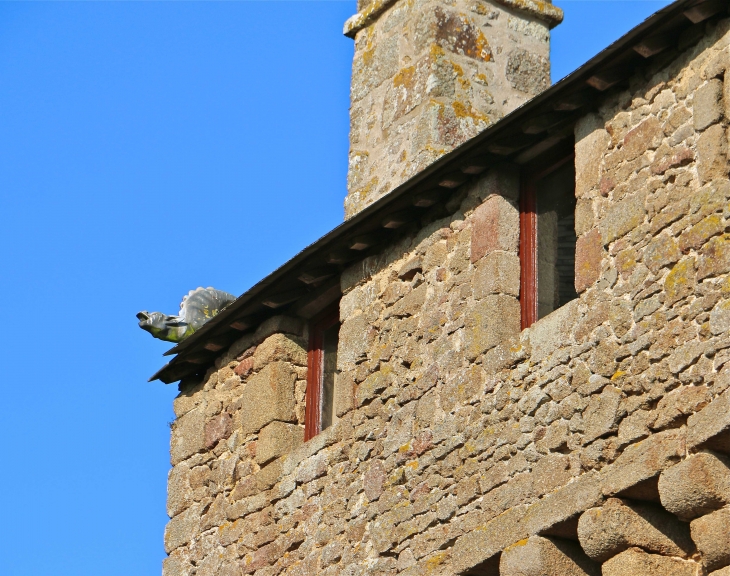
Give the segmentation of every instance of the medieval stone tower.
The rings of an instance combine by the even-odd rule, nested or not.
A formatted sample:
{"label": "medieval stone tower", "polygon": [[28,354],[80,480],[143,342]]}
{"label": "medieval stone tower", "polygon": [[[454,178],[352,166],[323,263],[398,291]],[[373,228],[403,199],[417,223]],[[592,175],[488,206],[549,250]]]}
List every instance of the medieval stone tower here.
{"label": "medieval stone tower", "polygon": [[351,94],[351,120],[348,187],[344,216],[348,218],[548,87],[550,83],[549,42],[551,28],[562,21],[562,11],[548,2],[505,0],[490,2],[479,0],[372,0],[358,2],[358,13],[345,24],[345,34],[356,39]]}
{"label": "medieval stone tower", "polygon": [[345,25],[356,42],[352,89],[350,170],[345,222],[266,277],[167,353],[176,356],[153,377],[180,387],[173,409],[164,576],[730,576],[730,5],[727,0],[675,0],[562,81],[549,87],[548,32],[562,17],[552,4],[528,0],[373,0]]}

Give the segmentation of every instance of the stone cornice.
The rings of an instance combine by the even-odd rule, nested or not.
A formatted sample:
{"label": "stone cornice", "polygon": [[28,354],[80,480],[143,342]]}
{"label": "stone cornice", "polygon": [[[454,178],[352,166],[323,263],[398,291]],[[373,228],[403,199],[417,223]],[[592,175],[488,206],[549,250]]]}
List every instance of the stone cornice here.
{"label": "stone cornice", "polygon": [[564,16],[563,10],[549,2],[537,0],[494,0],[498,3],[512,9],[526,12],[531,15],[548,23],[551,28],[561,23]]}
{"label": "stone cornice", "polygon": [[356,33],[376,21],[383,12],[398,0],[375,0],[364,10],[354,15],[347,19],[344,25],[343,34],[351,38],[355,37]]}
{"label": "stone cornice", "polygon": [[[493,0],[511,9],[525,12],[548,23],[550,29],[563,21],[563,10],[553,5],[549,2],[538,0]],[[344,25],[343,34],[354,39],[357,32],[365,28],[376,21],[380,15],[398,0],[374,0],[366,9],[348,18]]]}

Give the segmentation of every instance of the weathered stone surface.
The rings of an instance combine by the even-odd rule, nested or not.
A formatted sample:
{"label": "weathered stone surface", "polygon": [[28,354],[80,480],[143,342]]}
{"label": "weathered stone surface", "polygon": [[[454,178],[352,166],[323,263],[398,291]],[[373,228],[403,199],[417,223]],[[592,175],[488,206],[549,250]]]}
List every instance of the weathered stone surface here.
{"label": "weathered stone surface", "polygon": [[610,140],[609,134],[604,128],[604,123],[598,115],[589,114],[579,120],[575,128],[575,142],[576,196],[581,199],[585,194],[598,185],[600,164],[603,155],[607,151]]}
{"label": "weathered stone surface", "polygon": [[614,463],[602,470],[603,480],[603,493],[607,495],[614,495],[643,481],[656,476],[665,469],[680,461],[685,456],[685,436],[683,430],[668,430],[663,432],[657,433],[646,439],[629,446]]}
{"label": "weathered stone surface", "polygon": [[529,507],[520,521],[528,534],[535,534],[574,517],[579,513],[600,503],[602,499],[600,478],[598,474],[589,472],[581,475],[557,490],[549,494]]}
{"label": "weathered stone surface", "polygon": [[585,430],[584,443],[588,443],[604,435],[618,430],[618,424],[621,418],[621,403],[624,396],[620,389],[613,386],[608,386],[603,389],[600,395],[594,396],[585,411],[584,419],[585,423]]}
{"label": "weathered stone surface", "polygon": [[[652,427],[658,429],[669,427],[675,427],[690,415],[705,407],[709,402],[712,395],[709,389],[704,386],[686,386],[672,391],[659,401],[656,411],[656,418]],[[683,368],[690,363],[686,356],[683,360],[681,356],[677,366]],[[688,357],[694,359],[701,354],[701,349]],[[672,372],[680,371],[670,366]]]}
{"label": "weathered stone surface", "polygon": [[193,492],[189,482],[190,469],[188,465],[183,462],[174,467],[169,471],[168,476],[167,513],[171,518],[190,506],[193,502]]}
{"label": "weathered stone surface", "polygon": [[341,345],[338,351],[338,365],[349,362],[355,362],[364,356],[375,337],[375,331],[365,315],[360,314],[350,319],[346,319],[343,323],[340,330],[340,341]]}
{"label": "weathered stone surface", "polygon": [[186,544],[195,536],[198,530],[200,521],[201,505],[194,505],[171,519],[165,529],[165,536],[164,538],[165,550],[168,554],[177,548]]}
{"label": "weathered stone surface", "polygon": [[711,214],[684,232],[680,238],[679,247],[685,253],[692,249],[696,250],[701,248],[710,237],[721,234],[724,230],[724,224],[721,216],[717,214]]}
{"label": "weathered stone surface", "polygon": [[500,576],[571,576],[600,575],[600,566],[587,558],[578,544],[574,542],[546,537],[532,536],[508,547],[502,552],[499,569]]}
{"label": "weathered stone surface", "polygon": [[730,271],[730,234],[724,234],[721,236],[713,238],[702,248],[697,273],[698,278],[702,279],[706,277],[719,275]]}
{"label": "weathered stone surface", "polygon": [[675,265],[665,279],[664,286],[666,297],[665,303],[669,305],[689,295],[695,286],[696,278],[695,267],[696,269],[696,261],[694,257],[689,257],[681,260]]}
{"label": "weathered stone surface", "polygon": [[519,296],[520,282],[520,267],[519,258],[516,254],[500,251],[496,251],[489,254],[480,261],[473,278],[473,292],[475,298],[482,298],[490,294],[507,294],[513,296]]}
{"label": "weathered stone surface", "polygon": [[683,520],[687,521],[710,512],[730,503],[730,461],[727,457],[709,452],[704,452],[690,456],[684,461],[662,472],[659,479],[659,488],[662,504],[666,509]]}
{"label": "weathered stone surface", "polygon": [[466,353],[469,358],[475,358],[480,354],[505,340],[518,334],[520,330],[520,308],[518,300],[512,296],[500,295],[488,295],[482,300],[475,304],[466,324]]}
{"label": "weathered stone surface", "polygon": [[357,386],[355,394],[357,405],[362,405],[366,401],[375,397],[389,386],[392,381],[390,377],[382,372],[378,371],[368,376],[368,378]]}
{"label": "weathered stone surface", "polygon": [[721,570],[714,571],[708,574],[708,576],[730,576],[730,566],[727,567],[719,569]]}
{"label": "weathered stone surface", "polygon": [[730,565],[730,509],[724,508],[693,520],[690,524],[692,538],[701,556],[703,565],[708,572]]}
{"label": "weathered stone surface", "polygon": [[655,274],[663,267],[680,259],[681,255],[678,243],[673,237],[668,234],[662,234],[652,240],[644,250],[643,259],[644,264]]}
{"label": "weathered stone surface", "polygon": [[703,183],[708,182],[716,178],[721,178],[727,176],[728,171],[727,148],[727,140],[724,127],[719,124],[714,124],[702,133],[697,142],[698,172]]}
{"label": "weathered stone surface", "polygon": [[262,342],[256,349],[253,355],[253,370],[258,371],[271,362],[280,361],[290,362],[304,367],[307,363],[305,343],[298,339],[292,338],[290,335],[277,333],[272,335]]}
{"label": "weathered stone surface", "polygon": [[219,441],[228,437],[232,431],[232,420],[229,414],[224,412],[212,418],[205,424],[204,435],[204,444],[206,449],[209,449],[216,445]]}
{"label": "weathered stone surface", "polygon": [[535,361],[539,361],[570,341],[572,329],[580,315],[579,300],[574,300],[533,324],[529,332],[529,339],[532,350],[532,356]]}
{"label": "weathered stone surface", "polygon": [[597,229],[595,229],[577,239],[575,259],[575,286],[576,292],[581,293],[583,292],[599,279],[601,268],[601,263],[603,255],[601,235]]}
{"label": "weathered stone surface", "polygon": [[614,204],[599,222],[599,228],[603,244],[606,245],[631,231],[644,221],[646,211],[644,206],[645,196],[642,192],[637,192],[632,196]]}
{"label": "weathered stone surface", "polygon": [[506,78],[515,89],[533,96],[538,94],[550,86],[550,65],[548,60],[544,57],[540,55],[530,53],[525,50],[517,47],[508,54],[506,73]]}
{"label": "weathered stone surface", "polygon": [[721,300],[713,309],[710,315],[710,322],[709,327],[712,334],[718,335],[727,332],[730,328],[730,300]]}
{"label": "weathered stone surface", "polygon": [[664,174],[670,169],[679,167],[687,164],[695,158],[694,152],[690,149],[683,147],[672,150],[667,154],[658,158],[652,163],[651,168],[652,173],[658,175]]}
{"label": "weathered stone surface", "polygon": [[602,567],[602,576],[696,576],[698,568],[696,563],[683,559],[648,553],[638,548],[631,548],[606,561]]}
{"label": "weathered stone surface", "polygon": [[516,254],[518,249],[519,233],[519,212],[515,206],[503,197],[495,195],[490,197],[475,210],[473,217],[471,243],[471,262],[476,262],[484,256],[497,250],[509,252]]}
{"label": "weathered stone surface", "polygon": [[458,538],[452,552],[454,570],[466,570],[473,567],[490,558],[511,544],[528,537],[524,529],[519,523],[519,519],[524,513],[528,506],[522,505],[513,507],[501,515],[482,525],[478,525],[471,531]]}
{"label": "weathered stone surface", "polygon": [[498,165],[490,168],[483,177],[478,180],[475,184],[478,191],[477,196],[482,202],[494,194],[515,201],[519,200],[520,184],[520,172],[518,167],[511,165]]}
{"label": "weathered stone surface", "polygon": [[187,551],[183,549],[178,549],[173,551],[171,555],[163,560],[162,575],[165,576],[190,576],[193,572],[195,568],[189,561],[185,554],[182,554]]}
{"label": "weathered stone surface", "polygon": [[245,411],[241,420],[243,434],[256,433],[269,423],[275,420],[290,422],[296,420],[294,386],[296,374],[288,363],[276,361],[268,365],[257,374],[250,378],[241,396],[240,402]]}
{"label": "weathered stone surface", "polygon": [[[376,0],[347,22],[347,30],[357,31],[353,67],[350,116],[351,121],[348,184],[345,213],[348,218],[499,118],[549,86],[549,28],[547,22],[524,13],[528,6],[530,13],[558,12],[552,5],[535,3],[474,5],[464,1],[400,4],[385,0]],[[495,67],[495,57],[501,64]]]}
{"label": "weathered stone surface", "polygon": [[[703,463],[698,450],[730,451],[730,349],[726,348],[730,317],[725,304],[730,298],[730,184],[724,174],[703,184],[699,146],[722,120],[696,130],[692,101],[705,82],[721,76],[717,53],[728,50],[730,20],[718,18],[693,29],[706,35],[662,70],[660,58],[622,87],[596,94],[595,112],[576,125],[576,174],[579,296],[520,333],[517,201],[521,168],[496,161],[483,173],[482,159],[468,151],[442,178],[438,204],[413,212],[417,217],[340,274],[340,336],[334,400],[339,418],[331,427],[298,446],[306,410],[305,326],[299,320],[280,318],[241,338],[196,376],[181,383],[171,446],[176,464],[169,477],[168,574],[216,575],[353,574],[454,575],[479,565],[482,571],[497,570],[501,554],[506,569],[532,569],[536,564],[508,560],[535,548],[538,568],[552,569],[541,546],[552,538],[575,538],[586,510],[611,508],[610,497],[660,504],[688,519],[697,514],[696,539],[715,530],[706,519],[726,508],[721,469]],[[498,117],[515,92],[493,93],[513,47],[498,37],[505,31],[527,43],[546,42],[546,25],[517,17],[524,5],[459,1],[436,14],[437,3],[395,2],[358,35],[353,96],[352,208],[365,205]],[[671,535],[689,525],[667,511],[654,524],[629,507],[600,533],[625,549],[605,562],[603,573],[704,575],[700,552],[686,559],[651,552],[676,553]],[[527,134],[536,133],[551,116],[538,116],[520,125]],[[278,401],[278,378],[268,378],[279,367],[285,375],[286,401]],[[499,230],[478,222],[490,206]],[[480,32],[494,60],[482,66],[481,52]],[[554,104],[569,110],[576,103],[561,97]],[[411,50],[410,38],[432,39]],[[286,419],[269,412],[289,407]],[[438,37],[438,21],[451,31]],[[424,204],[435,199],[419,189]]]}
{"label": "weathered stone surface", "polygon": [[204,430],[205,422],[205,416],[203,408],[199,407],[187,413],[176,420],[172,433],[171,440],[171,463],[173,466],[204,448],[205,442]]}
{"label": "weathered stone surface", "polygon": [[582,548],[591,559],[602,562],[634,546],[667,556],[677,556],[686,557],[693,552],[693,546],[687,526],[676,522],[671,515],[658,506],[649,504],[629,503],[612,497],[601,508],[592,508],[581,515],[578,525],[578,534]]}
{"label": "weathered stone surface", "polygon": [[687,443],[688,447],[693,448],[702,444],[725,431],[730,429],[730,389],[724,392],[720,397],[716,398],[708,405],[697,413],[690,416],[687,422]]}
{"label": "weathered stone surface", "polygon": [[265,464],[274,459],[291,452],[303,442],[304,434],[304,429],[299,425],[275,421],[264,427],[259,434],[256,450],[256,462],[260,464]]}
{"label": "weathered stone surface", "polygon": [[582,198],[577,200],[575,214],[575,228],[576,236],[579,237],[593,229],[595,222],[595,216],[593,207],[594,201],[591,199]]}
{"label": "weathered stone surface", "polygon": [[386,480],[386,471],[381,461],[375,459],[371,464],[363,479],[363,485],[366,497],[371,501],[376,500],[382,494],[384,485]]}
{"label": "weathered stone surface", "polygon": [[253,371],[254,362],[253,355],[240,361],[238,365],[234,369],[234,373],[239,376],[243,378],[247,376]]}
{"label": "weathered stone surface", "polygon": [[656,117],[650,116],[635,128],[629,131],[624,138],[622,144],[622,149],[623,155],[626,160],[632,160],[642,155],[649,149],[656,149],[660,144],[663,136],[661,123]]}
{"label": "weathered stone surface", "polygon": [[712,124],[716,123],[722,116],[723,112],[722,105],[722,80],[717,78],[713,78],[697,90],[694,96],[693,107],[693,113],[694,125],[696,130],[703,130]]}

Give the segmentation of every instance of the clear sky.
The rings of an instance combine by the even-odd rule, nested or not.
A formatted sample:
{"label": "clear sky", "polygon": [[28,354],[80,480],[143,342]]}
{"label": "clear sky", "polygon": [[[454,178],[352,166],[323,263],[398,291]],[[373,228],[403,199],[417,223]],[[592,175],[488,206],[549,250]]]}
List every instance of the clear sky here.
{"label": "clear sky", "polygon": [[[1,2],[0,9],[0,301],[4,326],[0,356],[3,368],[0,434],[4,444],[0,475],[0,576],[53,575],[159,575],[163,549],[169,430],[176,387],[146,381],[164,362],[161,353],[169,347],[137,329],[135,313],[142,309],[176,313],[182,295],[196,286],[214,286],[238,295],[341,221],[346,184],[349,80],[353,43],[341,35],[343,21],[355,11],[354,0],[312,2]],[[565,11],[565,22],[553,31],[553,79],[560,79],[668,1],[556,1]]]}

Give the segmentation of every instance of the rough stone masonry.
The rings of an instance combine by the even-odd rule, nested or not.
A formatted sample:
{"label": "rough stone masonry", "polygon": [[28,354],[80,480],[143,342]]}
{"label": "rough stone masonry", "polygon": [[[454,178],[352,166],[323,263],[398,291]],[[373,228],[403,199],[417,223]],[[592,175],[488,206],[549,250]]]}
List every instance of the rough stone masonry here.
{"label": "rough stone masonry", "polygon": [[345,218],[350,217],[550,85],[549,42],[550,28],[562,21],[562,11],[548,2],[513,0],[486,2],[478,0],[399,0],[371,0],[358,2],[358,13],[346,23],[345,32],[356,39],[351,91],[348,193],[345,202]]}
{"label": "rough stone masonry", "polygon": [[[585,115],[575,127],[576,213],[576,299],[520,331],[519,170],[499,165],[461,187],[446,205],[447,214],[435,212],[382,251],[349,267],[341,276],[340,327],[335,400],[338,422],[304,443],[308,326],[300,317],[274,316],[223,352],[204,377],[186,377],[174,405],[169,483],[165,576],[318,575],[449,575],[558,576],[571,575],[728,576],[730,569],[730,195],[727,143],[730,109],[730,18],[695,27],[670,59],[634,74],[627,88],[605,91],[596,113]],[[395,2],[377,21],[357,34],[358,59],[375,49],[374,62],[387,62],[388,41],[366,48],[370,35],[382,34],[421,5]],[[397,57],[391,68],[355,72],[357,86],[395,76]],[[459,11],[433,4],[429,17],[458,18]],[[485,19],[502,6],[479,1]],[[537,20],[517,19],[515,35],[525,26]],[[430,98],[413,119],[430,110]]]}

